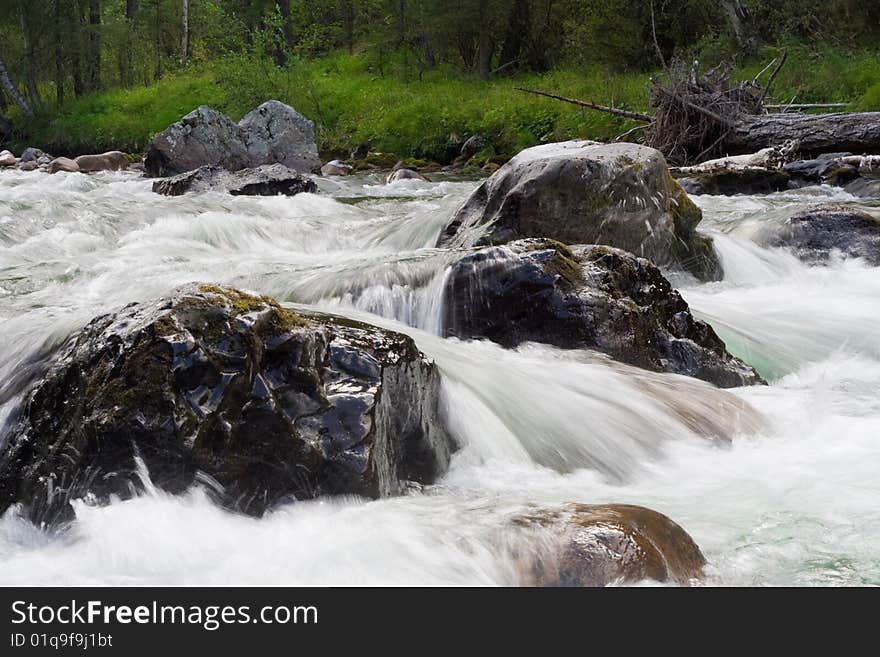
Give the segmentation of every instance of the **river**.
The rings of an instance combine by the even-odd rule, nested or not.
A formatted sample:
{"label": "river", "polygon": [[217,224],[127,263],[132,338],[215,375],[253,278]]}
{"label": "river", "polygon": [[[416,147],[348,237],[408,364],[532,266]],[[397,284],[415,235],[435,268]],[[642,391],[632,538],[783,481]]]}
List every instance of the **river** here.
{"label": "river", "polygon": [[[641,504],[669,515],[692,535],[707,557],[707,582],[722,585],[880,585],[880,301],[880,274],[858,260],[833,259],[828,267],[808,267],[783,250],[762,248],[754,240],[764,226],[817,203],[846,200],[878,215],[880,209],[833,188],[817,187],[765,196],[693,197],[706,214],[700,229],[713,236],[726,272],[722,282],[702,284],[680,276],[670,276],[696,314],[711,323],[733,353],[756,367],[771,385],[721,391],[699,381],[619,365],[585,351],[565,351],[536,344],[509,351],[487,342],[463,342],[437,337],[447,254],[431,247],[443,226],[477,183],[407,181],[388,186],[369,176],[320,180],[320,194],[289,197],[235,197],[214,193],[171,198],[158,196],[135,173],[55,174],[2,171],[0,180],[0,423],[22,399],[22,373],[36,354],[51,348],[96,315],[163,294],[177,285],[193,281],[219,282],[267,294],[283,301],[350,315],[406,332],[439,364],[443,377],[443,411],[450,430],[462,444],[447,475],[436,485],[390,500],[333,499],[287,505],[256,521],[215,507],[199,489],[177,498],[152,489],[135,499],[99,507],[76,503],[76,522],[63,534],[48,535],[9,512],[0,521],[0,585],[257,585],[509,585],[518,582],[511,517],[530,508],[568,502]],[[727,447],[705,437],[720,433],[733,438]]]}

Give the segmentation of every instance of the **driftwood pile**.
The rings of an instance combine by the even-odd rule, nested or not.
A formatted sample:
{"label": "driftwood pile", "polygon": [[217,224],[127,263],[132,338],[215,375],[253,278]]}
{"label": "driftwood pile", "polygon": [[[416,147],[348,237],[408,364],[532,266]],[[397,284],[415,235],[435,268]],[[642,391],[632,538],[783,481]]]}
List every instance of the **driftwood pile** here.
{"label": "driftwood pile", "polygon": [[729,64],[723,64],[700,74],[698,64],[670,63],[660,77],[651,79],[649,102],[652,113],[646,114],[530,89],[518,89],[639,122],[637,126],[617,138],[623,139],[638,131],[645,131],[643,143],[662,151],[671,164],[686,166],[729,155],[750,153],[785,144],[792,155],[804,158],[835,151],[866,153],[880,153],[880,112],[809,114],[801,110],[840,108],[842,104],[792,104],[784,105],[768,103],[771,87],[786,58],[784,54],[779,60],[774,60],[753,79],[734,83],[731,78],[734,68]]}

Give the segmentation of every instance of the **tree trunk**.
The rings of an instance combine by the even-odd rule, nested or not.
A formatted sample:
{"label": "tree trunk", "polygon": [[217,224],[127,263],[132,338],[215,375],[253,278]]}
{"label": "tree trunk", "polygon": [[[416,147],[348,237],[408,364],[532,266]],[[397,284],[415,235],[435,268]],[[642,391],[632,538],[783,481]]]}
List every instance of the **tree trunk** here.
{"label": "tree trunk", "polygon": [[119,49],[119,61],[120,79],[123,85],[127,87],[132,86],[134,82],[133,63],[133,49],[132,45],[135,37],[135,27],[134,25],[138,9],[138,0],[126,0],[125,7],[125,35],[124,42]]}
{"label": "tree trunk", "polygon": [[35,65],[34,67],[35,57],[32,33],[30,23],[27,16],[24,0],[19,0],[18,5],[24,45],[24,50],[25,82],[29,97],[32,105],[39,105],[41,101],[36,84]]}
{"label": "tree trunk", "polygon": [[529,5],[527,0],[514,0],[509,17],[507,30],[501,50],[499,65],[508,67],[509,74],[514,71],[513,63],[520,59],[525,41],[529,33],[530,21]]}
{"label": "tree trunk", "polygon": [[161,21],[160,4],[159,0],[155,0],[155,13],[154,17],[155,21],[154,48],[155,55],[154,70],[154,81],[158,81],[162,75],[161,31]]}
{"label": "tree trunk", "polygon": [[[189,31],[189,0],[182,0],[182,12],[181,35],[181,44],[180,61],[182,66],[186,66],[188,57]],[[279,4],[284,1],[286,0],[279,0]]]}
{"label": "tree trunk", "polygon": [[0,82],[11,100],[16,103],[25,115],[29,116],[33,116],[33,112],[30,106],[15,86],[10,78],[9,74],[4,61],[0,58]]}
{"label": "tree trunk", "polygon": [[282,20],[282,32],[283,42],[280,47],[276,50],[275,57],[275,64],[280,67],[285,65],[288,59],[287,52],[293,48],[294,40],[290,10],[290,0],[277,0],[276,4]]}
{"label": "tree trunk", "polygon": [[479,0],[478,52],[477,57],[478,73],[480,78],[484,80],[489,78],[491,71],[491,63],[493,51],[491,36],[489,26],[489,15],[488,0]]}
{"label": "tree trunk", "polygon": [[730,23],[740,47],[746,55],[753,55],[757,53],[758,40],[753,27],[751,23],[749,14],[743,0],[717,0],[729,19]]}
{"label": "tree trunk", "polygon": [[82,24],[82,18],[79,4],[83,0],[60,0],[67,6],[67,23],[69,27],[66,45],[70,52],[70,60],[74,94],[77,98],[86,92],[82,72],[83,35]]}
{"label": "tree trunk", "polygon": [[744,116],[736,120],[730,133],[724,141],[724,150],[731,154],[752,153],[764,148],[780,145],[787,141],[797,141],[798,151],[804,155],[816,154],[827,152],[880,153],[880,112],[858,113],[801,114],[797,113]]}
{"label": "tree trunk", "polygon": [[89,90],[98,90],[101,86],[101,15],[100,0],[89,0],[88,13],[88,19],[89,27],[88,36]]}
{"label": "tree trunk", "polygon": [[65,82],[63,38],[64,14],[62,6],[63,0],[54,0],[54,16],[53,31],[54,45],[53,43],[55,72],[56,100],[59,106],[64,103],[64,88]]}

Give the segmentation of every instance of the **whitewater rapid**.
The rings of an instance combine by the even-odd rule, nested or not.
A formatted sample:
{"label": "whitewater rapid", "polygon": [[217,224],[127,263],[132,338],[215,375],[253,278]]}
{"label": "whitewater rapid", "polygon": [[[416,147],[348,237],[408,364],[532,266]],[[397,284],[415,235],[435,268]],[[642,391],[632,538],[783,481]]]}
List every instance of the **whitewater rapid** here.
{"label": "whitewater rapid", "polygon": [[691,534],[708,557],[708,582],[729,585],[827,585],[880,584],[880,277],[878,270],[858,261],[834,259],[828,267],[808,267],[783,250],[762,248],[754,241],[764,225],[828,200],[847,201],[878,215],[880,208],[824,187],[757,197],[693,197],[706,213],[701,229],[713,236],[726,272],[723,282],[706,284],[670,276],[697,315],[711,323],[733,352],[760,370],[772,385],[723,391],[697,380],[625,367],[595,353],[529,345],[509,351],[487,342],[463,342],[438,338],[447,253],[430,246],[476,182],[404,182],[384,187],[378,177],[321,180],[319,194],[292,197],[234,197],[217,193],[179,197],[158,197],[136,173],[54,174],[4,171],[0,173],[0,423],[19,402],[32,364],[91,318],[193,281],[213,281],[267,294],[284,302],[346,314],[409,333],[442,370],[444,415],[450,430],[463,445],[449,472],[438,484],[399,498],[381,500],[333,499],[287,505],[256,521],[216,508],[199,489],[177,498],[155,491],[101,508],[76,504],[77,520],[66,534],[49,536],[9,512],[0,521],[0,584],[288,584],[509,585],[518,582],[511,518],[529,507],[576,503],[628,502],[668,514]]}

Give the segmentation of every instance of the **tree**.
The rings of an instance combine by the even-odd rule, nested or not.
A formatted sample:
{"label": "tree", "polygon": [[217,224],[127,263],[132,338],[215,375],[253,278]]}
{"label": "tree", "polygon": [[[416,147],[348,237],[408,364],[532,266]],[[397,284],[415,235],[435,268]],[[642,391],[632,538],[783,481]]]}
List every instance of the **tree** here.
{"label": "tree", "polygon": [[5,63],[0,57],[0,81],[5,91],[12,100],[21,110],[26,116],[33,116],[33,111],[29,104],[16,87],[12,81]]}
{"label": "tree", "polygon": [[186,66],[188,54],[189,34],[189,0],[182,0],[181,40],[180,62],[182,66]]}

